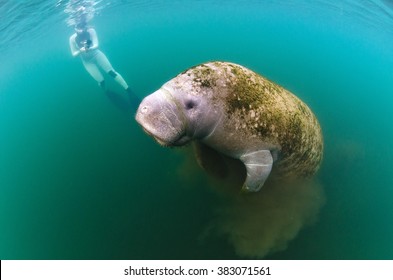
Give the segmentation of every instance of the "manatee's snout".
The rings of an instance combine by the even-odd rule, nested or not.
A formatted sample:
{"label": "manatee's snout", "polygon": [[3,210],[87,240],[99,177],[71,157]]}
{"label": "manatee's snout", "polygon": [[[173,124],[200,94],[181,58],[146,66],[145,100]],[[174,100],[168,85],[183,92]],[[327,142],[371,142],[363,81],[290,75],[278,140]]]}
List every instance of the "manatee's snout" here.
{"label": "manatee's snout", "polygon": [[147,121],[145,120],[148,119],[149,115],[151,115],[155,113],[154,110],[155,112],[154,106],[153,106],[147,102],[146,101],[146,97],[140,104],[137,110],[136,115],[136,120],[143,128],[143,124]]}
{"label": "manatee's snout", "polygon": [[154,137],[156,141],[162,145],[170,146],[175,144],[177,140],[183,137],[185,133],[185,128],[184,120],[180,117],[181,115],[175,103],[171,100],[167,98],[163,91],[161,89],[143,99],[136,113],[136,121],[142,126],[146,133]]}

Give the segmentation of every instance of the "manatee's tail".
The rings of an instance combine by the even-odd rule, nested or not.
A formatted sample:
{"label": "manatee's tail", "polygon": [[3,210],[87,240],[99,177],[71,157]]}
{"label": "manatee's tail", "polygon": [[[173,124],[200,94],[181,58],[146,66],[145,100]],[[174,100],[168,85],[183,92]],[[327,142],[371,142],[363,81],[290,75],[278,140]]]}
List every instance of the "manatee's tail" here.
{"label": "manatee's tail", "polygon": [[285,250],[289,242],[295,238],[304,227],[315,223],[318,219],[319,212],[325,201],[323,186],[317,180],[311,180],[287,181],[268,181],[263,188],[259,192],[246,195],[234,195],[230,200],[227,194],[223,200],[222,205],[218,206],[216,210],[217,214],[216,218],[209,227],[210,233],[215,233],[219,235],[227,237],[229,242],[233,245],[236,252],[240,257],[255,258],[262,258],[269,254]]}

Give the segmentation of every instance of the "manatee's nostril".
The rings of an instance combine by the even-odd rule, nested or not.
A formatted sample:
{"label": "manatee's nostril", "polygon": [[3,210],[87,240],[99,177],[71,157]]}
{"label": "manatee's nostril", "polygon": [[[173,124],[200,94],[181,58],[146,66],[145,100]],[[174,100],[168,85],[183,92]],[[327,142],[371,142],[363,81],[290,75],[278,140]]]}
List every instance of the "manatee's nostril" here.
{"label": "manatee's nostril", "polygon": [[147,113],[148,109],[148,107],[147,106],[143,106],[141,109],[141,113]]}

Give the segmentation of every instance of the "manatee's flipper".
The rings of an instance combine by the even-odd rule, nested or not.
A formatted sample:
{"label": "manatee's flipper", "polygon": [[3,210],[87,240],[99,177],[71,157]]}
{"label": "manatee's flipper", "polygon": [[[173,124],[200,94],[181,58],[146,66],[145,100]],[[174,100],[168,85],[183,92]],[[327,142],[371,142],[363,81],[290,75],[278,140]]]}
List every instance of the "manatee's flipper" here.
{"label": "manatee's flipper", "polygon": [[245,165],[247,171],[247,175],[246,180],[243,186],[242,190],[251,192],[255,192],[259,191],[265,182],[269,175],[272,169],[273,161],[272,153],[268,150],[260,150],[254,152],[248,153],[241,156],[240,159]]}

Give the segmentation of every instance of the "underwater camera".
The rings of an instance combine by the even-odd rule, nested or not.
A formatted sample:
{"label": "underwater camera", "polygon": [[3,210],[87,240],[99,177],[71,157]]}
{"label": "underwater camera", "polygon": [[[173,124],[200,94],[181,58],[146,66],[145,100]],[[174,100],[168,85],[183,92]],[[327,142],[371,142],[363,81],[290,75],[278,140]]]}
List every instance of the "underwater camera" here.
{"label": "underwater camera", "polygon": [[92,44],[92,42],[89,38],[88,40],[85,40],[82,42],[83,46],[86,50],[90,48]]}

